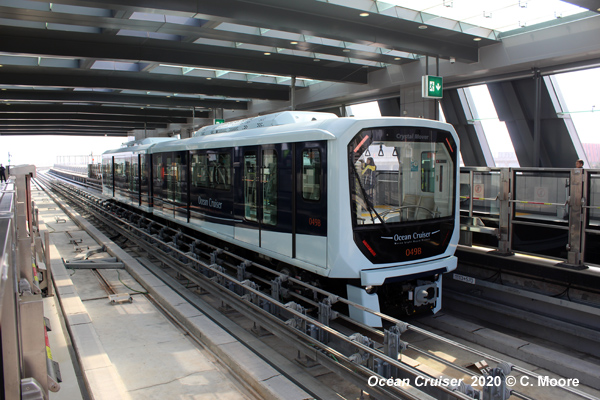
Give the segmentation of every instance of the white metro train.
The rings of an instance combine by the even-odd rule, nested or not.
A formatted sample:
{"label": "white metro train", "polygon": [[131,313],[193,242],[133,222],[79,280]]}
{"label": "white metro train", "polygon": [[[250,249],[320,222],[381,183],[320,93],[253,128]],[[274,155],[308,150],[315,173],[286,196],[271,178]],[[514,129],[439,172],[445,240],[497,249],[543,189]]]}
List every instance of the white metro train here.
{"label": "white metro train", "polygon": [[[281,267],[311,273],[326,287],[345,288],[347,298],[373,310],[392,315],[401,315],[430,310],[436,313],[441,307],[441,276],[457,267],[457,260],[454,255],[459,236],[459,140],[452,125],[430,120],[392,117],[370,118],[339,118],[333,114],[306,112],[282,112],[273,114],[201,128],[191,138],[156,142],[148,139],[103,153],[103,190],[106,195],[276,261]],[[350,317],[373,326],[381,326],[381,319],[350,306]]]}

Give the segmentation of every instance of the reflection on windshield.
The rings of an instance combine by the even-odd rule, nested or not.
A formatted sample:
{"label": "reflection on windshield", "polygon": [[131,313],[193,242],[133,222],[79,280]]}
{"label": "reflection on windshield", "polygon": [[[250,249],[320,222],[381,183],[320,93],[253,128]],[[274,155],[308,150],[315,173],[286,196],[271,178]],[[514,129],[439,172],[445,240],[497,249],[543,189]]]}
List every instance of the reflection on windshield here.
{"label": "reflection on windshield", "polygon": [[[349,145],[351,190],[356,225],[385,224],[447,217],[453,215],[453,202],[452,195],[455,188],[454,176],[456,172],[453,152],[440,137],[436,138],[435,134],[418,136],[422,140],[414,141],[385,140],[400,137],[396,134],[378,134],[378,130],[359,133]],[[403,135],[403,139],[410,138],[410,135]]]}

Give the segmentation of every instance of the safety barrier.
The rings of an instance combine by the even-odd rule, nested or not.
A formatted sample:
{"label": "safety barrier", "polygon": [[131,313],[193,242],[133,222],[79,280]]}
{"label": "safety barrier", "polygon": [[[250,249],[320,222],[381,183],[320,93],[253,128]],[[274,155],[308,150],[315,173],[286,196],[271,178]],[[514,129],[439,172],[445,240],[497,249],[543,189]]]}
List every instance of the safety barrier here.
{"label": "safety barrier", "polygon": [[585,263],[600,264],[600,230],[600,171],[579,169],[501,168],[468,168],[460,168],[461,245],[482,245],[497,248],[499,253],[510,254],[515,251],[559,259],[566,266],[577,269],[585,268]]}

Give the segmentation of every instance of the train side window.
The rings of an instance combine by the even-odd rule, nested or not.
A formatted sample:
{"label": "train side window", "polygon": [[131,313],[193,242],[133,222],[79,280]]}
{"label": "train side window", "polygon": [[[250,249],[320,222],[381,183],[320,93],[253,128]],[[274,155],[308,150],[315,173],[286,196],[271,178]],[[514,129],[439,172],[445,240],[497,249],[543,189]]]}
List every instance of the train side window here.
{"label": "train side window", "polygon": [[211,167],[211,174],[213,186],[216,189],[225,190],[229,191],[231,188],[231,154],[227,152],[223,152],[219,153],[209,154],[210,163]]}
{"label": "train side window", "polygon": [[302,168],[302,193],[303,199],[313,201],[319,201],[321,197],[321,161],[320,150],[316,148],[308,149],[303,150],[302,156],[303,163]]}
{"label": "train side window", "polygon": [[258,217],[257,192],[256,187],[257,179],[256,175],[257,169],[257,157],[256,152],[249,152],[244,154],[244,169],[243,173],[244,191],[244,215],[246,220],[258,222]]}
{"label": "train side window", "polygon": [[211,152],[202,154],[194,154],[192,158],[192,186],[222,190],[231,191],[231,173],[232,169],[231,154],[226,152],[215,153]]}
{"label": "train side window", "polygon": [[132,192],[137,193],[139,190],[138,164],[138,160],[137,155],[133,155],[131,159],[131,163],[129,165],[129,169],[128,173],[130,174],[129,177],[129,188]]}
{"label": "train side window", "polygon": [[196,187],[208,187],[208,173],[207,154],[194,154],[192,158],[192,185]]}
{"label": "train side window", "polygon": [[[143,187],[148,185],[148,176],[147,163],[146,159],[144,155],[143,154],[140,158],[140,168],[141,172],[140,183]],[[145,189],[147,192],[147,187]]]}
{"label": "train side window", "polygon": [[112,181],[113,177],[112,172],[113,169],[112,164],[112,157],[108,158],[107,156],[107,158],[103,158],[102,163],[102,180],[104,184],[107,188],[112,189]]}
{"label": "train side window", "polygon": [[155,188],[158,189],[162,190],[163,186],[165,172],[163,163],[161,155],[154,155],[153,158],[153,165],[155,169],[154,175],[153,178],[155,182]]}
{"label": "train side window", "polygon": [[175,198],[174,187],[174,183],[175,169],[173,160],[171,156],[167,156],[166,161],[165,175],[166,181],[166,185],[167,193],[166,198],[169,200],[174,200]]}
{"label": "train side window", "polygon": [[278,177],[277,172],[277,154],[275,150],[263,150],[263,167],[262,171],[263,193],[263,223],[269,225],[276,225],[277,223]]}

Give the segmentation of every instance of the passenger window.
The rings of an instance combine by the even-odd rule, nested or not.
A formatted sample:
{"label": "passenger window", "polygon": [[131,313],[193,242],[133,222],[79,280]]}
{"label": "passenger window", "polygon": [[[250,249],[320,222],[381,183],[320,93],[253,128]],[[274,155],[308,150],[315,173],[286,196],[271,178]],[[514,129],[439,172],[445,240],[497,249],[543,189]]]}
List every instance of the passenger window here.
{"label": "passenger window", "polygon": [[129,185],[129,189],[134,192],[139,192],[139,182],[138,171],[139,173],[138,166],[138,157],[139,156],[135,155],[131,158],[131,161],[129,171],[130,176]]}
{"label": "passenger window", "polygon": [[435,186],[435,152],[421,152],[421,191],[433,193]]}
{"label": "passenger window", "polygon": [[214,154],[209,154],[209,162],[213,186],[216,189],[225,190],[229,191],[231,188],[231,155],[228,153],[218,153]]}
{"label": "passenger window", "polygon": [[231,188],[231,157],[230,153],[223,152],[221,153],[214,153],[196,154],[193,156],[192,169],[192,182],[195,187],[202,187],[229,191]]}
{"label": "passenger window", "polygon": [[321,197],[321,161],[319,149],[305,149],[302,154],[303,165],[302,166],[302,195],[304,200],[319,201]]}
{"label": "passenger window", "polygon": [[192,158],[192,185],[195,187],[208,187],[208,173],[207,158],[206,154],[194,154]]}
{"label": "passenger window", "polygon": [[175,185],[176,183],[175,178],[176,170],[176,166],[173,159],[169,155],[166,162],[166,170],[167,190],[167,194],[166,198],[170,200],[175,200]]}
{"label": "passenger window", "polygon": [[243,176],[244,186],[244,198],[245,208],[244,215],[246,220],[258,222],[257,207],[256,173],[257,165],[257,161],[256,152],[249,152],[244,154],[244,172]]}
{"label": "passenger window", "polygon": [[265,150],[263,153],[263,170],[262,174],[263,190],[263,223],[269,225],[277,225],[277,191],[278,187],[277,164],[277,153],[273,150]]}
{"label": "passenger window", "polygon": [[107,188],[112,189],[113,171],[112,156],[111,158],[107,158],[103,159],[103,165],[102,180],[104,184]]}

